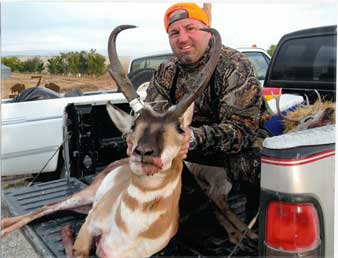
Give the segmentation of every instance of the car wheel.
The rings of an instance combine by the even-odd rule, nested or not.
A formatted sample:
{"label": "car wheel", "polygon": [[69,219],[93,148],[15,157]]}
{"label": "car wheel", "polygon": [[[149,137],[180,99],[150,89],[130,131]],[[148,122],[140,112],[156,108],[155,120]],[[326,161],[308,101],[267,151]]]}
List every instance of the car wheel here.
{"label": "car wheel", "polygon": [[137,70],[128,74],[128,77],[131,82],[136,90],[140,87],[139,86],[145,83],[150,81],[153,76],[155,69],[151,68],[145,68],[143,69]]}

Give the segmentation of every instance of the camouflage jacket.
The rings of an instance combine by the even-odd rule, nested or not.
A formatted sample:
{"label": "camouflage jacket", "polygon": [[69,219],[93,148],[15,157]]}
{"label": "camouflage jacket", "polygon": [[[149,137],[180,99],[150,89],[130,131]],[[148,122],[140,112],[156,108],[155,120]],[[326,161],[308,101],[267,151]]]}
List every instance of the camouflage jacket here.
{"label": "camouflage jacket", "polygon": [[[221,52],[217,66],[209,83],[210,84],[204,91],[201,96],[196,99],[193,120],[191,127],[197,140],[197,148],[193,151],[189,151],[188,160],[193,161],[209,160],[208,161],[224,160],[224,157],[229,157],[243,152],[257,146],[258,137],[261,119],[264,108],[260,85],[254,74],[254,68],[246,56],[240,52],[231,48],[223,46]],[[147,93],[146,102],[154,102],[162,100],[167,100],[170,105],[176,104],[184,94],[184,89],[191,84],[195,77],[201,70],[209,58],[209,48],[198,63],[193,65],[182,65],[176,57],[173,60],[162,63],[152,79],[148,88]],[[154,105],[155,110],[160,112],[168,106],[160,103]],[[217,164],[217,162],[203,162],[211,164]]]}

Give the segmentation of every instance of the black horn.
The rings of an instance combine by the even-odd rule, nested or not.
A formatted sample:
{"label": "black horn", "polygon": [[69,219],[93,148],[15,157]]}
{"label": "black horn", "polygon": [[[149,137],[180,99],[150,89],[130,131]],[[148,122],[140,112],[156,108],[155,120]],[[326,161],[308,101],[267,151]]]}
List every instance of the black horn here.
{"label": "black horn", "polygon": [[175,108],[174,115],[178,117],[182,115],[186,110],[194,101],[201,93],[206,87],[216,67],[219,57],[222,45],[221,37],[217,30],[212,28],[202,28],[201,30],[212,33],[212,43],[210,52],[211,54],[209,59],[202,71],[198,74],[196,79],[191,87],[192,91],[188,94],[186,94]]}
{"label": "black horn", "polygon": [[125,29],[135,28],[138,26],[130,25],[120,25],[114,29],[111,33],[109,37],[108,44],[108,53],[111,69],[107,69],[110,75],[116,83],[119,89],[124,95],[132,108],[136,113],[142,108],[142,104],[139,99],[139,97],[136,91],[131,82],[126,75],[120,62],[117,55],[116,46],[116,39],[118,34]]}

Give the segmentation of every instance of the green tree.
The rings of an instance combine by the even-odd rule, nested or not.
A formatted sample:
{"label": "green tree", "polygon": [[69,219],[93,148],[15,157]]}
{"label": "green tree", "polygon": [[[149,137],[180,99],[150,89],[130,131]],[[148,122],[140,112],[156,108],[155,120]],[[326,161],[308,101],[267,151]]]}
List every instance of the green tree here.
{"label": "green tree", "polygon": [[62,52],[61,54],[60,52],[61,61],[60,65],[62,66],[63,73],[64,75],[68,75],[70,72],[69,64],[68,62],[68,58],[69,54],[67,53]]}
{"label": "green tree", "polygon": [[65,67],[63,59],[61,56],[56,56],[49,59],[48,58],[48,63],[47,65],[49,73],[54,74],[64,74],[65,72],[64,67]]}
{"label": "green tree", "polygon": [[272,44],[273,45],[270,45],[269,49],[267,51],[270,56],[272,56],[276,48],[276,45]]}
{"label": "green tree", "polygon": [[13,72],[20,72],[18,71],[22,70],[23,63],[19,58],[15,57],[6,57],[2,58],[2,63],[7,66],[10,67]]}
{"label": "green tree", "polygon": [[106,68],[105,63],[105,57],[97,53],[95,49],[91,49],[89,53],[87,51],[75,52],[64,52],[57,56],[48,59],[48,71],[52,74],[71,74],[75,76],[80,73],[80,74],[84,75],[97,76],[101,75],[105,72]]}
{"label": "green tree", "polygon": [[84,51],[82,51],[79,53],[80,59],[80,69],[79,69],[81,74],[83,75],[86,74],[88,75],[89,74],[88,69],[88,59],[89,57],[88,52]]}
{"label": "green tree", "polygon": [[54,57],[50,58],[46,61],[48,62],[47,65],[48,70],[50,74],[54,74],[54,75],[58,74],[57,67],[57,57]]}
{"label": "green tree", "polygon": [[97,53],[95,49],[91,49],[89,54],[88,55],[88,73],[92,76],[97,76],[102,75],[105,71],[105,57]]}
{"label": "green tree", "polygon": [[37,64],[36,68],[36,72],[41,73],[42,73],[42,72],[44,69],[44,64],[41,60],[41,62]]}
{"label": "green tree", "polygon": [[70,73],[75,76],[80,72],[80,56],[78,52],[69,52],[67,53],[66,54],[66,58],[69,70]]}
{"label": "green tree", "polygon": [[34,72],[40,73],[42,72],[44,68],[44,64],[42,60],[38,57],[34,57],[34,58],[27,59],[27,60],[23,62],[23,72],[35,73]]}

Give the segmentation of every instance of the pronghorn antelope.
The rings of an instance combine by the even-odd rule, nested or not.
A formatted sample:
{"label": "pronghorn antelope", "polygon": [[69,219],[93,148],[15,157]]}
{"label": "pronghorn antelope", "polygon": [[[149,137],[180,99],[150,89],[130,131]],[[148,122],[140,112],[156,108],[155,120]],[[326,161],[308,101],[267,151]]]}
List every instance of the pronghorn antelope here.
{"label": "pronghorn antelope", "polygon": [[318,100],[312,105],[309,104],[309,100],[307,99],[307,105],[302,105],[298,107],[293,111],[288,112],[287,115],[283,115],[280,110],[279,103],[280,100],[278,96],[276,99],[276,103],[277,111],[278,115],[282,118],[285,128],[284,132],[298,131],[327,125],[331,124],[335,124],[335,117],[336,103],[329,101],[323,101],[321,97],[316,90],[317,97],[318,95]]}
{"label": "pronghorn antelope", "polygon": [[157,113],[148,105],[138,102],[136,93],[131,83],[125,75],[117,56],[115,43],[117,35],[122,30],[135,27],[130,25],[123,25],[114,29],[109,38],[108,49],[111,66],[110,74],[135,111],[133,116],[119,110],[108,103],[107,108],[109,115],[118,128],[129,137],[132,147],[130,158],[118,161],[99,174],[90,186],[68,198],[60,202],[43,207],[32,213],[16,217],[1,219],[1,237],[25,225],[33,220],[56,211],[68,209],[78,211],[84,207],[92,205],[85,222],[78,233],[73,249],[73,255],[80,257],[89,257],[92,243],[96,242],[96,252],[99,257],[148,257],[164,248],[177,231],[179,214],[178,205],[181,189],[182,157],[179,153],[184,139],[185,130],[190,124],[193,113],[193,102],[206,86],[216,66],[221,48],[221,37],[215,29],[202,29],[213,34],[212,41],[211,56],[205,67],[196,79],[191,88],[197,90],[188,92],[177,106],[172,106],[164,113]]}

